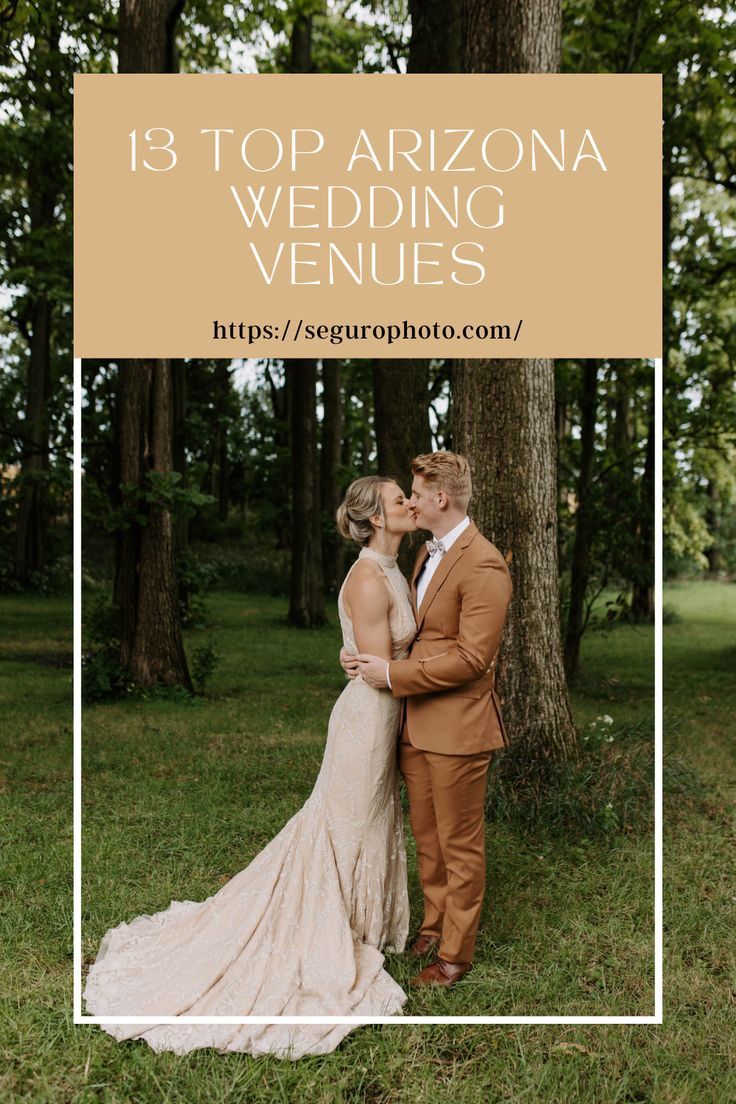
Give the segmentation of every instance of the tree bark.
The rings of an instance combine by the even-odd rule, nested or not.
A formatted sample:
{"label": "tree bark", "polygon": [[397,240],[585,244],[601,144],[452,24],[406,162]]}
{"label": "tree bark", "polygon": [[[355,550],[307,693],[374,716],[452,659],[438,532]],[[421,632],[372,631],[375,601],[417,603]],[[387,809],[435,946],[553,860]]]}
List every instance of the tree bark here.
{"label": "tree bark", "polygon": [[290,59],[290,71],[296,73],[308,73],[313,71],[312,48],[312,14],[297,13],[292,24]]}
{"label": "tree bark", "polygon": [[119,7],[118,26],[118,73],[175,73],[179,69],[175,37],[176,25],[184,6],[184,0],[121,0]]}
{"label": "tree bark", "polygon": [[[379,473],[394,478],[405,493],[409,495],[412,481],[411,460],[417,455],[431,451],[431,432],[429,422],[429,362],[425,360],[377,361],[373,364],[373,385],[375,416],[375,430]],[[427,534],[419,533],[412,540],[403,542],[398,557],[400,567],[405,574],[410,575],[418,541]]]}
{"label": "tree bark", "polygon": [[630,469],[632,438],[632,393],[631,364],[623,361],[616,362],[616,370],[615,391],[613,399],[613,418],[611,428],[611,448],[621,471]]}
{"label": "tree bark", "polygon": [[[172,378],[172,468],[181,475],[181,487],[186,488],[188,484],[186,445],[187,391],[187,368],[184,360],[171,361]],[[180,564],[186,555],[188,548],[189,518],[183,513],[174,519],[174,547],[175,563]],[[184,617],[188,617],[190,610],[190,593],[188,583],[179,571],[178,585],[180,609]]]}
{"label": "tree bark", "polygon": [[708,572],[715,577],[719,575],[727,569],[727,564],[720,545],[721,517],[721,497],[718,483],[709,479],[706,490],[708,503],[706,508],[705,519],[712,542],[709,547],[705,549],[705,554],[708,561]]}
{"label": "tree bark", "polygon": [[[288,621],[290,625],[301,628],[317,626],[325,622],[323,565],[322,560],[322,526],[317,438],[316,399],[316,360],[297,359],[284,361],[285,381],[285,396],[289,414],[292,496],[291,565],[291,589]],[[296,73],[309,73],[314,71],[312,55],[312,14],[297,11],[292,22],[289,69]]]}
{"label": "tree bark", "polygon": [[316,362],[312,360],[291,360],[285,362],[286,382],[289,393],[291,414],[292,510],[291,596],[288,618],[289,624],[301,628],[318,626],[325,623],[325,619],[317,447],[316,398]]}
{"label": "tree bark", "polygon": [[461,52],[461,0],[410,0],[411,34],[407,66],[407,73],[450,73],[459,71]]}
{"label": "tree bark", "polygon": [[462,26],[462,70],[471,73],[540,73],[557,72],[559,67],[561,36],[561,8],[559,0],[487,0],[462,0],[463,13]]}
{"label": "tree bark", "polygon": [[577,484],[577,507],[575,517],[575,535],[572,554],[571,571],[570,599],[564,646],[564,661],[567,678],[572,678],[578,673],[579,667],[580,644],[585,626],[585,599],[590,573],[590,553],[592,538],[591,487],[595,454],[595,442],[597,407],[598,361],[588,359],[584,364],[582,374],[581,404],[581,450],[580,469]]}
{"label": "tree bark", "polygon": [[425,360],[376,360],[373,366],[373,386],[375,417],[375,430],[379,473],[396,479],[403,490],[408,491],[411,480],[410,462],[414,456],[431,451],[431,436],[428,411],[429,393],[429,363]]}
{"label": "tree bark", "polygon": [[[274,429],[274,441],[278,458],[283,457],[283,484],[288,485],[291,479],[290,448],[291,424],[290,393],[287,384],[287,362],[284,362],[284,382],[280,387],[274,377],[270,364],[267,360],[264,367],[275,424]],[[291,519],[289,506],[285,496],[284,506],[275,512],[274,523],[276,530],[276,548],[282,552],[291,546]]]}
{"label": "tree bark", "polygon": [[29,573],[39,571],[44,567],[46,558],[46,490],[45,477],[49,470],[49,430],[47,406],[50,389],[50,341],[51,305],[46,295],[42,293],[35,300],[32,310],[32,330],[27,375],[27,390],[23,430],[24,442],[21,460],[21,480],[16,535],[16,570],[20,578],[27,578]]}
{"label": "tree bark", "polygon": [[[31,300],[26,307],[31,329],[28,353],[26,399],[15,553],[16,572],[21,579],[27,579],[29,573],[42,570],[46,563],[47,543],[47,488],[45,478],[50,468],[49,449],[49,420],[47,405],[51,390],[51,336],[53,303],[41,280],[32,279]],[[49,234],[55,223],[55,209],[64,186],[64,170],[43,134],[34,145],[27,169],[28,208],[31,235]],[[45,60],[59,50],[60,31],[54,19],[39,38],[28,70],[39,120],[55,111],[58,103],[67,94],[62,71],[54,62],[46,72]]]}
{"label": "tree bark", "polygon": [[655,459],[654,436],[655,432],[654,417],[654,392],[650,404],[644,469],[640,485],[637,529],[635,533],[634,563],[635,573],[631,603],[631,614],[634,620],[643,621],[653,620],[654,612],[653,573],[654,553],[654,469]]}
{"label": "tree bark", "polygon": [[514,593],[498,664],[498,681],[511,741],[534,758],[567,758],[577,753],[577,741],[567,694],[562,657],[559,620],[553,364],[550,360],[459,361],[455,375],[454,412],[455,439],[458,450],[470,459],[473,475],[472,515],[482,533],[498,547],[509,563],[513,579]]}
{"label": "tree bark", "polygon": [[227,520],[229,503],[228,480],[229,474],[227,425],[231,380],[230,382],[229,362],[218,359],[215,363],[215,409],[217,421],[215,431],[212,494],[217,503],[218,518],[222,523]]}
{"label": "tree bark", "polygon": [[[467,454],[473,468],[475,488],[473,512],[480,529],[508,557],[515,587],[499,663],[499,682],[511,739],[527,762],[575,757],[579,749],[565,682],[560,626],[558,550],[557,545],[555,396],[552,360],[457,361],[454,374],[454,424],[456,449]],[[559,69],[561,13],[559,0],[463,0],[462,39],[462,71],[503,73],[555,72]]]}
{"label": "tree bark", "polygon": [[[175,554],[174,521],[167,507],[140,499],[148,472],[165,473],[173,471],[174,387],[170,360],[131,360],[119,366],[119,415],[120,471],[124,503],[136,512],[142,512],[147,522],[143,527],[135,520],[120,534],[114,598],[120,609],[122,629],[121,662],[137,685],[145,687],[156,684],[179,685],[192,690],[182,638]],[[170,73],[179,70],[175,42],[176,24],[183,8],[183,0],[120,0],[118,28],[118,73]]]}
{"label": "tree bark", "polygon": [[164,474],[173,471],[173,411],[171,362],[164,360],[129,360],[119,370],[119,419],[120,465],[123,505],[129,515],[129,525],[121,531],[114,599],[121,616],[121,663],[137,686],[148,687],[158,684],[183,686],[192,691],[182,639],[177,577],[174,550],[174,527],[170,509],[147,498],[149,472]]}
{"label": "tree bark", "polygon": [[327,359],[322,361],[323,406],[322,443],[320,458],[320,494],[323,519],[323,540],[322,544],[324,587],[325,593],[336,594],[341,581],[344,545],[337,532],[335,518],[341,495],[340,478],[342,439],[342,392],[341,387],[342,361]]}

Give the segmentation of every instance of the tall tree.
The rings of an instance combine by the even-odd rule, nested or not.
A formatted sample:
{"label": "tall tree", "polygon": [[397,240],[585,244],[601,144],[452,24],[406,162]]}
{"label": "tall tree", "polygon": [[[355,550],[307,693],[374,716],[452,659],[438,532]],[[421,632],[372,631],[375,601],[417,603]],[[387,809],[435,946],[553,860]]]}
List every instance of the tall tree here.
{"label": "tall tree", "polygon": [[50,301],[44,293],[40,293],[32,306],[31,338],[26,382],[27,386],[24,419],[22,425],[21,477],[16,535],[16,570],[20,579],[44,568],[46,557],[46,506],[45,481],[49,468],[49,431],[47,406],[50,388]]}
{"label": "tall tree", "polygon": [[461,53],[462,71],[472,73],[552,73],[559,71],[561,39],[561,0],[527,0],[523,3],[513,0],[462,0],[462,32]]}
{"label": "tall tree", "polygon": [[[118,398],[120,470],[124,506],[130,507],[129,526],[120,532],[115,597],[121,615],[121,661],[138,685],[149,686],[158,682],[192,689],[182,638],[173,519],[166,482],[174,470],[174,386],[172,365],[169,360],[131,360],[120,364]],[[176,25],[184,0],[122,0],[119,11],[119,73],[175,72],[178,67],[175,39]],[[146,525],[140,525],[141,509]]]}
{"label": "tall tree", "polygon": [[[18,226],[18,237],[27,241],[22,281],[29,284],[19,321],[28,346],[27,353],[25,414],[21,429],[21,473],[16,535],[16,570],[21,579],[45,566],[47,546],[47,479],[49,471],[49,424],[48,403],[52,385],[52,318],[55,302],[55,273],[44,270],[46,253],[56,244],[56,208],[64,192],[67,173],[65,150],[59,139],[59,110],[67,96],[65,67],[59,56],[60,26],[51,13],[38,13],[34,18],[35,41],[29,56],[26,75],[33,105],[26,109],[33,121],[34,140],[26,145],[27,169],[25,184],[27,199],[27,222]],[[15,243],[7,250],[11,253],[24,251]]]}
{"label": "tall tree", "polygon": [[514,591],[498,666],[499,687],[511,740],[519,748],[534,756],[562,758],[575,754],[577,745],[565,680],[560,634],[555,461],[554,380],[549,360],[465,360],[457,363],[454,379],[454,424],[456,448],[471,461],[474,487],[472,514],[479,528],[504,554],[512,572]]}
{"label": "tall tree", "polygon": [[288,618],[289,624],[299,628],[319,626],[325,622],[319,485],[317,443],[316,397],[316,362],[312,360],[294,360],[285,361],[286,380],[291,416],[292,490],[292,544],[290,604]]}
{"label": "tall tree", "polygon": [[636,620],[652,620],[654,613],[654,491],[655,439],[654,394],[652,393],[648,413],[645,463],[639,489],[639,505],[635,535],[635,570],[631,603],[631,615]]}
{"label": "tall tree", "polygon": [[[512,741],[531,758],[567,758],[577,754],[578,745],[566,687],[560,631],[556,493],[555,395],[553,362],[545,359],[529,360],[460,360],[454,367],[454,427],[456,448],[470,457],[475,481],[474,514],[482,531],[498,546],[512,567],[514,591],[499,667],[499,681]],[[556,72],[559,66],[561,16],[559,0],[532,0],[520,6],[516,0],[463,0],[462,39],[462,67],[465,72]]]}
{"label": "tall tree", "polygon": [[[286,390],[290,416],[292,490],[291,578],[289,624],[298,627],[311,627],[325,623],[323,563],[322,558],[322,520],[320,506],[320,480],[317,441],[316,391],[317,361],[296,359],[284,362]],[[290,38],[290,55],[287,67],[291,72],[306,73],[316,71],[312,54],[313,17],[325,5],[319,0],[314,3],[295,3]]]}
{"label": "tall tree", "polygon": [[444,73],[457,72],[460,66],[461,50],[461,0],[410,0],[409,7],[412,28],[408,56],[407,73]]}
{"label": "tall tree", "polygon": [[174,523],[168,503],[172,488],[173,458],[173,380],[170,360],[129,360],[121,366],[118,405],[119,427],[119,455],[122,501],[127,524],[120,532],[114,600],[121,617],[121,663],[137,686],[148,687],[159,683],[192,688],[182,641],[178,587],[174,550]]}
{"label": "tall tree", "polygon": [[571,566],[570,598],[564,645],[565,670],[568,677],[574,677],[578,672],[581,640],[585,626],[585,599],[590,573],[590,555],[593,533],[592,525],[591,496],[595,448],[598,376],[599,366],[597,360],[586,360],[582,367],[580,465],[576,491],[575,533]]}
{"label": "tall tree", "polygon": [[184,8],[184,0],[121,0],[119,7],[118,42],[118,73],[176,73],[179,67],[176,45],[176,29],[178,20]]}
{"label": "tall tree", "polygon": [[[431,451],[431,434],[429,422],[430,364],[428,360],[377,360],[373,366],[375,429],[379,473],[394,477],[407,495],[409,493],[412,480],[411,461],[414,456]],[[404,541],[399,553],[399,564],[405,574],[410,575],[415,552],[415,543]]]}
{"label": "tall tree", "polygon": [[[181,475],[180,485],[185,489],[189,484],[187,457],[187,412],[188,400],[187,377],[187,364],[182,360],[171,361],[172,379],[172,469]],[[179,566],[187,556],[189,541],[189,514],[181,510],[174,520],[174,549],[175,561]],[[180,608],[184,617],[188,617],[191,611],[190,603],[191,599],[189,583],[186,572],[178,571],[178,588]]]}
{"label": "tall tree", "polygon": [[337,534],[335,516],[340,500],[340,476],[342,441],[342,361],[326,358],[322,362],[323,412],[320,463],[320,495],[323,518],[323,558],[324,588],[326,593],[336,593],[341,581],[342,553],[345,546]]}
{"label": "tall tree", "polygon": [[[376,360],[373,367],[373,386],[377,456],[379,473],[394,477],[408,494],[411,482],[411,458],[432,449],[429,419],[430,387],[430,363],[426,360],[412,359],[407,360]],[[411,33],[407,62],[407,73],[436,73],[457,71],[460,59],[460,0],[410,0]],[[414,553],[405,541],[398,558],[402,569],[409,574]]]}
{"label": "tall tree", "polygon": [[227,520],[229,503],[228,426],[227,416],[231,397],[231,379],[229,362],[217,359],[214,364],[214,381],[215,397],[214,406],[215,420],[211,477],[211,493],[217,503],[218,518],[222,522]]}
{"label": "tall tree", "polygon": [[430,390],[429,362],[425,360],[376,360],[373,366],[373,383],[375,418],[375,429],[379,472],[393,476],[406,491],[410,482],[410,461],[415,455],[431,451],[431,436],[428,411]]}

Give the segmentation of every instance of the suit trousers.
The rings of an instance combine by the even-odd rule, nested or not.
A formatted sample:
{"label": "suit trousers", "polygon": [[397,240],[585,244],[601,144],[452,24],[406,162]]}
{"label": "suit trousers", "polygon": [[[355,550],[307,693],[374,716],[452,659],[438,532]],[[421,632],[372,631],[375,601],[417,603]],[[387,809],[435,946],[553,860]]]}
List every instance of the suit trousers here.
{"label": "suit trousers", "polygon": [[399,744],[399,765],[408,793],[412,831],[416,841],[420,877],[424,896],[424,916],[420,930],[422,934],[440,937],[439,956],[449,963],[468,963],[473,958],[485,887],[485,828],[484,807],[487,773],[492,751],[468,755],[441,754],[417,749],[409,741],[406,726],[403,726]]}

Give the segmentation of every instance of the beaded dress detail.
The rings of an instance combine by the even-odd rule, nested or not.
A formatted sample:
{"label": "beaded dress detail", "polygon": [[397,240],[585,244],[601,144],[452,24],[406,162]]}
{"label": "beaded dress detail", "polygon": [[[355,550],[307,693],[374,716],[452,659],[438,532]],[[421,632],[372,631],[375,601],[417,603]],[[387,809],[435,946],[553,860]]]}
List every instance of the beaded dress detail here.
{"label": "beaded dress detail", "polygon": [[[402,951],[407,940],[409,920],[404,837],[396,760],[400,705],[388,689],[375,690],[358,678],[347,683],[331,713],[321,769],[308,801],[251,863],[203,902],[173,901],[164,911],[139,916],[107,931],[87,976],[84,995],[88,1013],[96,1016],[155,1015],[399,1015],[407,995],[385,970],[383,951]],[[330,1052],[356,1024],[188,1024],[101,1024],[117,1040],[142,1039],[154,1050],[184,1054],[199,1048],[290,1058]],[[392,595],[390,621],[393,659],[406,657],[416,631],[408,585],[394,558],[364,548],[358,557],[376,562]],[[345,648],[356,650],[352,623],[343,604],[344,582],[337,601]]]}

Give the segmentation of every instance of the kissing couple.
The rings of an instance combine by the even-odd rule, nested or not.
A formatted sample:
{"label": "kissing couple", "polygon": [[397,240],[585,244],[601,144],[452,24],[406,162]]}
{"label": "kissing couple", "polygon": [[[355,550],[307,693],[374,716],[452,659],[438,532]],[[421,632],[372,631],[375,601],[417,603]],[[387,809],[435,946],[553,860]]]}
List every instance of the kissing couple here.
{"label": "kissing couple", "polygon": [[[495,664],[512,588],[506,561],[465,514],[472,493],[469,461],[449,451],[415,457],[410,499],[393,479],[371,475],[352,482],[337,513],[338,532],[361,546],[337,597],[344,644],[339,657],[349,680],[331,712],[323,760],[313,791],[302,808],[251,862],[204,902],[172,901],[168,909],[108,929],[88,974],[83,998],[93,1016],[183,1015],[183,1024],[101,1024],[117,1040],[143,1039],[155,1050],[184,1054],[201,1047],[294,1059],[333,1051],[355,1023],[187,1024],[186,1016],[378,1016],[399,1014],[408,996],[384,968],[384,951],[404,952],[409,932],[407,872],[398,770],[406,784],[425,910],[409,952],[418,961],[412,987],[451,987],[463,977],[472,962],[485,886],[484,798],[490,755],[507,743],[494,684]],[[434,534],[419,550],[410,586],[396,563],[401,540],[419,528]]]}

